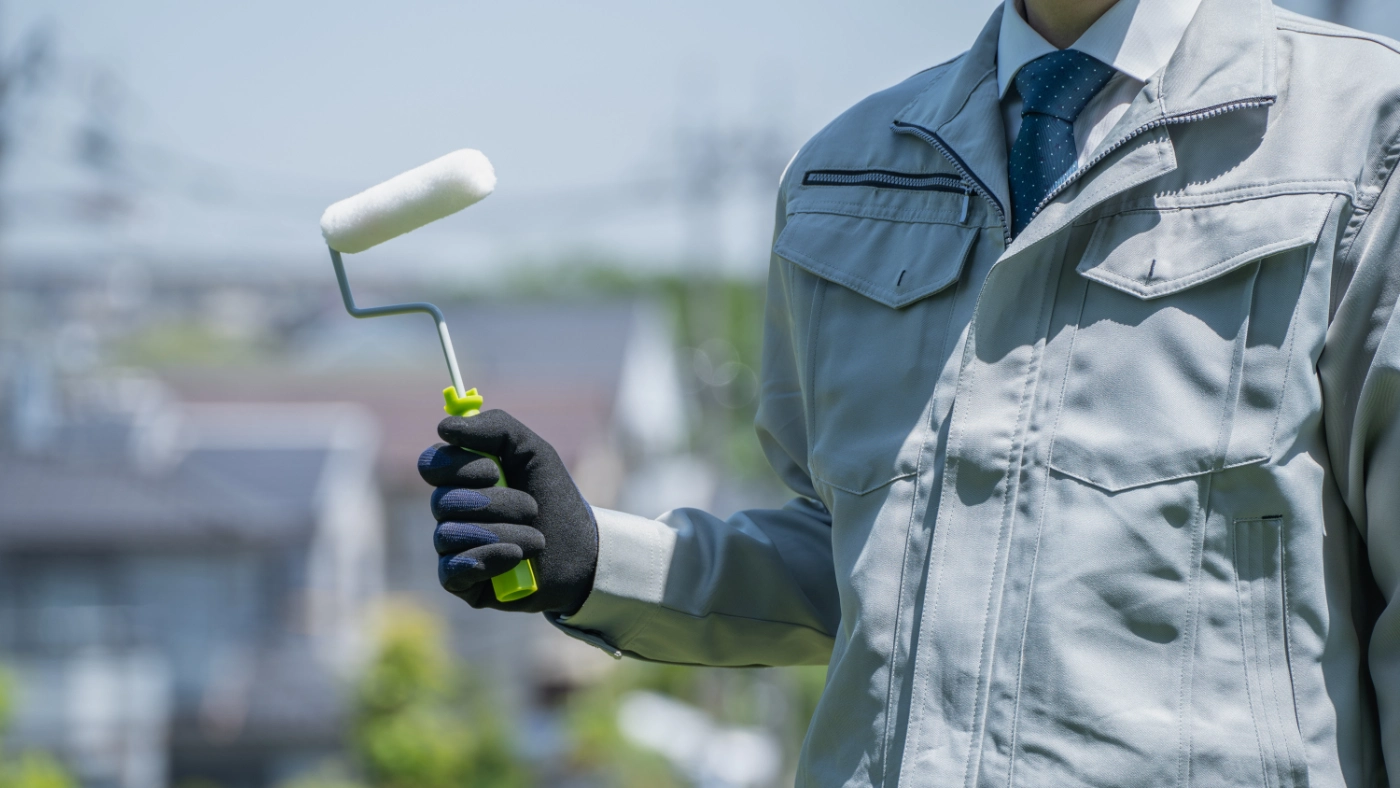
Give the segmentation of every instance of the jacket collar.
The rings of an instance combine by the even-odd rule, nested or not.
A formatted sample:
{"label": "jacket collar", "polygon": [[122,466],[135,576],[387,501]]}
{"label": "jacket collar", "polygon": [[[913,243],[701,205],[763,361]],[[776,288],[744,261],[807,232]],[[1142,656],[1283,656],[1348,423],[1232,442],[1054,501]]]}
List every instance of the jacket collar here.
{"label": "jacket collar", "polygon": [[917,127],[940,138],[984,186],[1009,210],[1010,204],[1004,124],[1001,115],[996,66],[998,39],[1003,8],[998,6],[968,52],[950,64],[940,79],[936,79],[896,115],[894,123]]}
{"label": "jacket collar", "polygon": [[[1276,99],[1274,22],[1271,0],[1203,0],[1177,49],[1161,73],[1154,75],[1103,145],[1116,146],[1143,127],[1167,117],[1188,115],[1237,102]],[[895,125],[917,126],[939,138],[1009,211],[1010,203],[1007,179],[1007,156],[996,73],[996,52],[1004,5],[995,11],[969,51],[955,62],[895,116]]]}
{"label": "jacket collar", "polygon": [[1164,71],[1161,80],[1161,101],[1166,115],[1186,114],[1241,100],[1276,98],[1275,67],[1276,34],[1271,0],[1204,0]]}

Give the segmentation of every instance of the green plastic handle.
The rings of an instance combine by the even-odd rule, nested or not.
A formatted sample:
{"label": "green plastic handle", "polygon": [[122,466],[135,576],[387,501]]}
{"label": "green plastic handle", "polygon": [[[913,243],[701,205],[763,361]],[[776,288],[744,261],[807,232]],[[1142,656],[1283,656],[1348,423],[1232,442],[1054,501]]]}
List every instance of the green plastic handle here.
{"label": "green plastic handle", "polygon": [[[538,590],[538,585],[531,560],[525,559],[506,572],[492,578],[492,584],[497,599],[502,602],[511,602],[530,596]],[[445,403],[444,410],[450,415],[465,417],[477,416],[485,400],[474,387],[459,398],[454,387],[447,387],[443,392]],[[481,452],[474,452],[490,459],[496,464],[499,473],[496,486],[503,487],[508,486],[498,458]]]}

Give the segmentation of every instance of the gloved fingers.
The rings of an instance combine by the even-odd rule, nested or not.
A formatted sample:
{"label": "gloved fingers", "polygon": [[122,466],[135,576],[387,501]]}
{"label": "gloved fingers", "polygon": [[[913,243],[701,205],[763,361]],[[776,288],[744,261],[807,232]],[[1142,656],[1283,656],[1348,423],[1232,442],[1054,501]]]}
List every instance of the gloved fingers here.
{"label": "gloved fingers", "polygon": [[540,554],[546,545],[544,535],[535,527],[508,523],[486,523],[442,522],[435,529],[433,539],[435,548],[439,555],[452,555],[488,545],[505,542],[518,546],[524,558],[531,558]]}
{"label": "gloved fingers", "polygon": [[482,488],[495,485],[500,477],[499,469],[494,461],[477,453],[446,444],[438,444],[425,450],[418,459],[418,469],[421,477],[430,485],[438,487],[453,486],[459,487]]}
{"label": "gloved fingers", "polygon": [[439,581],[443,588],[452,593],[461,593],[478,584],[489,586],[490,578],[508,571],[524,558],[520,546],[507,542],[499,542],[482,546],[460,553],[440,556],[438,567]]}
{"label": "gloved fingers", "polygon": [[459,598],[465,601],[474,609],[494,608],[499,605],[496,599],[492,585],[488,582],[482,582],[470,586],[463,590],[450,592]]}
{"label": "gloved fingers", "polygon": [[553,447],[523,424],[502,410],[489,410],[469,418],[448,416],[438,424],[438,435],[447,443],[463,448],[485,453],[499,458],[508,482],[524,481],[528,477],[532,466],[539,460],[558,460]]}
{"label": "gloved fingers", "polygon": [[503,487],[491,487],[476,489],[465,487],[437,487],[431,495],[431,507],[434,518],[439,521],[474,522],[493,522],[531,524],[538,516],[538,507],[534,498],[520,490]]}

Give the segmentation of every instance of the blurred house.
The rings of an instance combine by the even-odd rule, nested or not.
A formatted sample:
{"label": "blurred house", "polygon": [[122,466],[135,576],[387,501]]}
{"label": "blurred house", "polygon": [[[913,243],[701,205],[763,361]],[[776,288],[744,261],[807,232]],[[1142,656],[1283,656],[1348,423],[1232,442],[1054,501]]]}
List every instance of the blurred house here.
{"label": "blurred house", "polygon": [[[551,706],[565,691],[612,667],[614,660],[555,631],[542,618],[473,610],[438,587],[427,486],[417,477],[416,458],[435,438],[447,377],[431,321],[413,316],[357,321],[342,312],[329,271],[315,282],[231,278],[226,268],[151,276],[128,267],[109,277],[10,271],[0,298],[24,308],[23,328],[0,344],[0,409],[10,414],[0,437],[0,663],[17,671],[21,693],[17,738],[60,754],[93,786],[165,786],[198,776],[225,788],[271,785],[344,749],[350,682],[366,653],[375,600],[385,593],[410,594],[445,616],[454,648],[486,678],[528,732],[529,756],[547,761],[556,754]],[[666,311],[645,298],[443,300],[466,381],[552,442],[593,504],[655,514],[666,505],[709,505],[715,473],[688,453],[693,408]],[[116,362],[141,369],[119,384],[81,382]],[[423,296],[364,287],[362,304]]]}
{"label": "blurred house", "polygon": [[[504,408],[553,444],[591,504],[650,514],[660,514],[664,506],[708,506],[715,489],[715,471],[688,453],[693,404],[685,390],[668,314],[650,301],[627,298],[576,300],[514,298],[462,303],[440,302],[454,337],[465,385],[479,387],[489,407]],[[295,333],[281,361],[247,367],[165,369],[160,377],[187,401],[297,402],[333,397],[365,407],[381,428],[378,475],[388,509],[387,584],[392,592],[411,594],[446,618],[455,651],[494,679],[498,690],[514,709],[530,709],[610,666],[612,659],[560,634],[539,616],[510,616],[472,609],[438,587],[428,488],[417,475],[416,457],[437,440],[435,425],[443,416],[441,391],[449,381],[431,320],[419,315],[355,321],[334,302]],[[361,303],[374,304],[422,296],[411,292],[357,294]]]}
{"label": "blurred house", "polygon": [[17,678],[18,708],[13,735],[21,745],[41,747],[62,756],[88,786],[159,788],[172,778],[199,775],[229,787],[266,785],[341,748],[348,680],[368,653],[367,611],[383,591],[383,508],[374,472],[378,432],[365,410],[346,404],[260,405],[189,405],[169,399],[163,387],[141,380],[101,381],[82,391],[41,383],[42,363],[13,378],[7,403],[11,419],[0,452],[0,660]]}

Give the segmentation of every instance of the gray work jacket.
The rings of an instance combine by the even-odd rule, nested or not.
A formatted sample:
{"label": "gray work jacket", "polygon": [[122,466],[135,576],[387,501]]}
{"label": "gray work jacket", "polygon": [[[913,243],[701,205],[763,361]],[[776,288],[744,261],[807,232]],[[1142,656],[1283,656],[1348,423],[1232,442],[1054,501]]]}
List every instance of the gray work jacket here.
{"label": "gray work jacket", "polygon": [[647,659],[713,665],[829,664],[828,683],[805,742],[797,783],[815,786],[1208,786],[1376,786],[1400,780],[1400,231],[1400,57],[1395,43],[1279,10],[1265,0],[1205,0],[1168,66],[1150,81],[1085,167],[1071,174],[1021,235],[1010,237],[1006,155],[995,74],[999,10],[968,53],[861,101],[799,151],[782,181],[769,287],[759,433],[772,464],[799,496],[783,510],[742,512],[727,519],[682,509],[655,520],[600,510],[600,565],[591,598],[563,627],[596,644]]}

